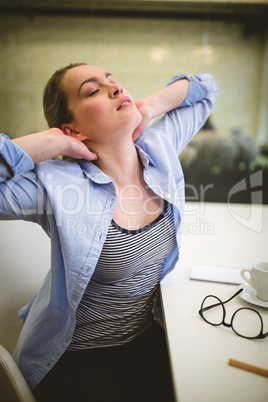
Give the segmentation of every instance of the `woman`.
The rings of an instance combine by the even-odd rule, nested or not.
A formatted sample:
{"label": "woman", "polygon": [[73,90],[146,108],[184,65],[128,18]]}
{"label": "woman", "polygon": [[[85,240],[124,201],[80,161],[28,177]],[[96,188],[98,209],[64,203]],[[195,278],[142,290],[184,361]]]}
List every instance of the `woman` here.
{"label": "woman", "polygon": [[[177,156],[206,121],[216,100],[218,89],[213,77],[207,74],[195,76],[178,75],[165,88],[146,98],[135,103],[130,95],[111,74],[98,67],[81,63],[68,66],[56,72],[49,81],[44,91],[44,109],[50,130],[11,140],[2,135],[0,144],[1,214],[5,218],[10,216],[38,222],[51,238],[51,267],[40,290],[31,302],[19,312],[24,324],[14,355],[17,362],[38,400],[61,401],[124,401],[173,400],[164,331],[156,321],[160,321],[158,293],[159,282],[177,263],[183,207],[184,187],[183,173]],[[69,161],[50,160],[59,155],[69,156]],[[149,120],[162,116],[148,127]]]}

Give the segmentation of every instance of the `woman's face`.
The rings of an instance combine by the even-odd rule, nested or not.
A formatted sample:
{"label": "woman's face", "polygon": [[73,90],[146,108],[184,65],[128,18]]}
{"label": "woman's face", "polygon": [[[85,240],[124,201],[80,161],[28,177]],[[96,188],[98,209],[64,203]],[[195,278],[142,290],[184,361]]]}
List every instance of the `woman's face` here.
{"label": "woman's face", "polygon": [[74,68],[67,71],[62,81],[63,86],[68,98],[68,105],[73,115],[73,121],[69,124],[75,132],[84,137],[80,140],[87,140],[96,141],[103,143],[109,142],[113,138],[119,138],[123,135],[131,134],[141,121],[141,116],[134,103],[131,96],[121,85],[117,83],[114,77],[99,67],[87,65],[83,65]]}

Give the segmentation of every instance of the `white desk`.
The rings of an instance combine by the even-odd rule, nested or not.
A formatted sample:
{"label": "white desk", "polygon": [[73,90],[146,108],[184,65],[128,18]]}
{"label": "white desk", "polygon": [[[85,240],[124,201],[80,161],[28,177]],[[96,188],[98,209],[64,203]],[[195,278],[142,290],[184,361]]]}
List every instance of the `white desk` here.
{"label": "white desk", "polygon": [[[180,260],[174,271],[164,279],[161,285],[162,297],[176,398],[178,402],[268,402],[268,378],[227,365],[230,357],[248,363],[268,369],[268,338],[261,340],[249,340],[239,337],[230,329],[222,326],[214,327],[206,323],[197,313],[204,297],[209,294],[214,294],[224,301],[236,292],[237,285],[219,284],[189,280],[190,269],[193,262],[250,267],[255,260],[268,260],[268,207],[244,205],[210,204],[187,203],[185,213],[185,223],[183,229],[184,234],[181,247]],[[228,323],[231,314],[238,308],[244,306],[255,308],[261,313],[264,321],[264,331],[268,332],[268,309],[254,306],[238,297],[226,305]]]}

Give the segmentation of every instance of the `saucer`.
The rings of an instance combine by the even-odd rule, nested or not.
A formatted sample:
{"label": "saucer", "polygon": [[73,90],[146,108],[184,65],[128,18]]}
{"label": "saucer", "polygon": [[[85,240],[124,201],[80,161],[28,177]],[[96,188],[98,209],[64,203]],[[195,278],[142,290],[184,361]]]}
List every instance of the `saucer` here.
{"label": "saucer", "polygon": [[239,285],[237,289],[241,289],[242,287],[243,291],[239,295],[242,299],[250,303],[261,307],[268,308],[268,301],[264,301],[258,298],[256,290],[249,285],[245,283],[244,283],[240,285]]}

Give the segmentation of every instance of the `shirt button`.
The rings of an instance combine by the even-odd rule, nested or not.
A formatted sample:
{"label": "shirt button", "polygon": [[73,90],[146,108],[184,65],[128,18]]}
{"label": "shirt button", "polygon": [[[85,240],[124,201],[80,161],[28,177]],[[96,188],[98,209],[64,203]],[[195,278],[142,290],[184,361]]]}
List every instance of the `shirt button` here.
{"label": "shirt button", "polygon": [[149,177],[148,173],[145,177],[146,180],[148,181],[150,177]]}
{"label": "shirt button", "polygon": [[171,195],[170,194],[166,194],[166,199],[170,199]]}

